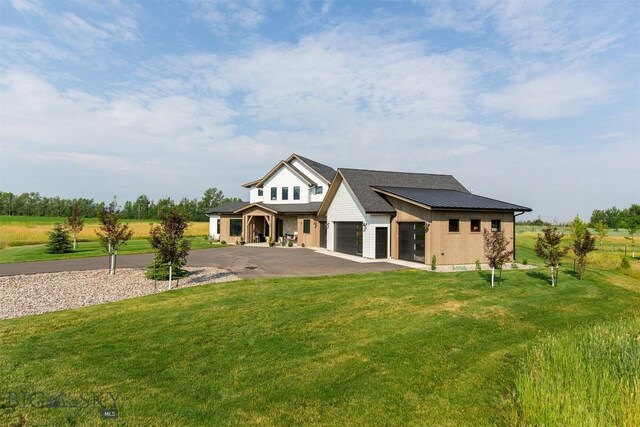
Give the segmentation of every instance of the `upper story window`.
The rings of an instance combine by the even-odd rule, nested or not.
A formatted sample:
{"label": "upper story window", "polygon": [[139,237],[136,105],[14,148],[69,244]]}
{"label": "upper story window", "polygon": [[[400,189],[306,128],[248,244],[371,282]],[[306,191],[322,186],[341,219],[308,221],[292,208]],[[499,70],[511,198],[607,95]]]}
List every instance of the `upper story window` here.
{"label": "upper story window", "polygon": [[277,188],[275,187],[271,187],[271,200],[277,200]]}
{"label": "upper story window", "polygon": [[300,200],[300,188],[299,186],[295,186],[294,188],[293,186],[293,200]]}
{"label": "upper story window", "polygon": [[480,232],[481,230],[481,220],[479,219],[471,219],[470,222],[470,231],[475,233],[476,232]]}
{"label": "upper story window", "polygon": [[449,232],[459,232],[459,219],[449,219]]}
{"label": "upper story window", "polygon": [[288,200],[288,187],[282,187],[282,200]]}
{"label": "upper story window", "polygon": [[315,194],[323,194],[323,186],[316,186]]}
{"label": "upper story window", "polygon": [[492,219],[491,222],[491,230],[492,232],[496,232],[501,230],[501,220]]}
{"label": "upper story window", "polygon": [[263,189],[258,189],[258,196],[263,196]]}

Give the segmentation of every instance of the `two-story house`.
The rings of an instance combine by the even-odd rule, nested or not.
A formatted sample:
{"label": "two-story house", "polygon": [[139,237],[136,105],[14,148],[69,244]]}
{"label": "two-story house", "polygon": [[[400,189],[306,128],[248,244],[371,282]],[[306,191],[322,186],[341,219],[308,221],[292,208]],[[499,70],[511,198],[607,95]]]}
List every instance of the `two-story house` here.
{"label": "two-story house", "polygon": [[493,231],[504,230],[515,250],[515,217],[524,212],[530,212],[530,208],[473,194],[451,175],[397,172],[340,168],[336,171],[330,167],[293,153],[289,158],[280,162],[262,178],[245,184],[250,190],[250,202],[222,204],[208,213],[211,223],[210,229],[213,236],[231,243],[243,238],[249,243],[266,241],[272,236],[275,242],[285,238],[292,239],[299,245],[322,247],[332,251],[369,258],[400,259],[428,264],[434,256],[437,264],[470,264],[478,260],[485,262],[482,233],[485,229]]}
{"label": "two-story house", "polygon": [[266,242],[271,236],[275,242],[287,238],[308,246],[326,246],[326,241],[321,239],[327,233],[319,233],[326,223],[318,219],[317,213],[336,171],[330,167],[293,153],[289,158],[280,162],[261,178],[244,184],[250,191],[249,202],[233,203],[225,203],[208,212],[210,220],[210,235],[232,244],[242,238],[248,243]]}

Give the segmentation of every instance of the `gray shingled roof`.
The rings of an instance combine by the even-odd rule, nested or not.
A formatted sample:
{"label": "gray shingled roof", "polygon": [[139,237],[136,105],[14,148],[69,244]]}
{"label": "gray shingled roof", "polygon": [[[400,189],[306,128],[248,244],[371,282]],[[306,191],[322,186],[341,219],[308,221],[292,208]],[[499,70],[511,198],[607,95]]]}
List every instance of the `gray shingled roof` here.
{"label": "gray shingled roof", "polygon": [[301,156],[297,154],[293,154],[297,157],[311,168],[318,173],[328,181],[331,182],[334,176],[335,176],[336,170],[331,167],[318,162],[308,158]]}
{"label": "gray shingled roof", "polygon": [[376,192],[372,187],[379,186],[452,190],[468,193],[468,190],[451,175],[444,175],[415,173],[380,171],[353,169],[347,169],[339,168],[339,171],[343,176],[349,186],[353,191],[366,212],[371,213],[394,213],[395,210],[392,205],[387,202],[383,196]]}
{"label": "gray shingled roof", "polygon": [[225,202],[208,211],[205,212],[205,214],[227,214],[232,213],[241,208],[250,204],[249,202]]}
{"label": "gray shingled roof", "polygon": [[489,210],[516,211],[531,211],[531,209],[526,207],[509,203],[465,192],[453,190],[414,188],[401,188],[397,187],[377,186],[381,190],[423,204],[435,209],[456,209]]}

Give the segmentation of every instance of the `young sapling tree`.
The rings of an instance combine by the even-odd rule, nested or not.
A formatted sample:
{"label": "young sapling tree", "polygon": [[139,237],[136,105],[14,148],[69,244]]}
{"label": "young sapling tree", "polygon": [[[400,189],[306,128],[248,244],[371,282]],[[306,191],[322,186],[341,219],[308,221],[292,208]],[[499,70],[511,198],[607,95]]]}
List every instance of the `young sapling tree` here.
{"label": "young sapling tree", "polygon": [[150,278],[164,280],[169,280],[169,287],[171,287],[171,281],[173,277],[179,278],[187,276],[188,272],[182,268],[186,263],[186,258],[190,249],[190,241],[184,235],[185,231],[189,226],[181,212],[177,208],[172,208],[159,225],[151,228],[149,240],[156,253],[153,263],[147,269],[147,277]]}
{"label": "young sapling tree", "polygon": [[499,269],[500,273],[498,281],[500,282],[503,264],[509,260],[513,252],[507,249],[510,240],[506,236],[504,230],[496,231],[490,231],[484,228],[483,232],[485,257],[487,258],[488,263],[492,270],[491,279],[491,287],[494,288],[495,268]]}
{"label": "young sapling tree", "polygon": [[56,223],[53,228],[52,231],[48,232],[48,237],[49,239],[46,245],[46,249],[47,253],[54,254],[61,254],[71,252],[72,247],[68,230],[60,223]]}
{"label": "young sapling tree", "polygon": [[586,269],[587,257],[588,254],[595,249],[595,237],[593,237],[587,227],[587,224],[582,221],[577,215],[571,224],[572,236],[573,240],[571,248],[576,257],[576,269],[579,279],[581,280]]}
{"label": "young sapling tree", "polygon": [[550,267],[552,286],[555,287],[557,283],[558,275],[558,268],[561,264],[561,259],[570,250],[569,246],[564,248],[560,247],[561,242],[565,234],[557,230],[557,227],[545,227],[542,234],[538,234],[534,250],[536,254],[545,260],[545,264]]}
{"label": "young sapling tree", "polygon": [[596,232],[598,235],[599,244],[602,248],[603,242],[603,241],[608,235],[609,229],[604,223],[600,222],[596,222],[593,226],[595,228]]}
{"label": "young sapling tree", "polygon": [[117,250],[121,245],[126,243],[132,236],[133,232],[127,225],[120,222],[119,211],[115,201],[99,213],[99,230],[96,231],[101,246],[106,250],[109,255],[109,274],[114,276],[116,268],[116,260]]}
{"label": "young sapling tree", "polygon": [[84,226],[84,222],[81,213],[81,208],[79,203],[77,203],[73,206],[71,214],[67,219],[67,227],[71,232],[73,236],[73,250],[77,250],[77,236],[82,230]]}

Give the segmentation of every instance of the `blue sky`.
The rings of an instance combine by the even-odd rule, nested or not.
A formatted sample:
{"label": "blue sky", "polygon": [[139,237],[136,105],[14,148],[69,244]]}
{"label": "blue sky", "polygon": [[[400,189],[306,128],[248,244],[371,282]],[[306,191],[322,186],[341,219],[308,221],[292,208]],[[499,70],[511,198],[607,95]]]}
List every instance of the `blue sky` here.
{"label": "blue sky", "polygon": [[151,197],[199,197],[206,188],[216,186],[230,196],[247,197],[240,184],[260,177],[279,160],[295,152],[333,166],[452,174],[475,193],[533,207],[532,218],[567,220],[577,214],[587,218],[593,209],[640,202],[640,3],[633,1],[382,1],[144,1],[140,2],[93,0],[62,1],[0,0],[0,190],[16,192],[35,191],[50,196],[132,199],[143,192]]}

